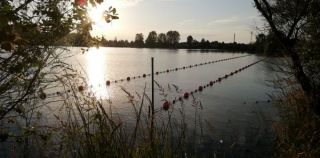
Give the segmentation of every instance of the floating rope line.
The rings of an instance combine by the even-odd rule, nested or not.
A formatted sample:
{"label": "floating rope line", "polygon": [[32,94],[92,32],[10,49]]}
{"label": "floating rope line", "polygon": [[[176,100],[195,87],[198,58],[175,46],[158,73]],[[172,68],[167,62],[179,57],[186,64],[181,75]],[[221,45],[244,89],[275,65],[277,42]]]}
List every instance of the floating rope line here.
{"label": "floating rope line", "polygon": [[[250,56],[252,55],[242,55],[244,56],[239,56],[235,57],[222,59],[218,60],[211,61],[197,64],[191,65],[180,67],[169,69],[168,69],[161,71],[157,71],[156,70],[155,75],[163,74],[164,73],[168,73],[181,70],[184,70],[196,67],[203,66],[209,64],[211,64],[226,61],[235,59],[245,57]],[[129,76],[125,78],[116,80],[108,80],[106,81],[106,85],[109,86],[113,83],[119,83],[124,81],[128,81],[136,79],[149,77],[152,75],[150,74],[143,74],[141,75],[129,77],[131,76]]]}
{"label": "floating rope line", "polygon": [[[186,66],[169,69],[168,69],[161,71],[156,71],[155,74],[156,75],[173,72],[175,71],[184,70],[192,68],[216,63],[230,60],[251,56],[251,54],[247,55],[245,55],[234,57],[221,59],[219,60],[215,60],[207,62],[197,64]],[[126,81],[128,82],[132,80],[149,77],[152,75],[150,74],[144,74],[136,76],[129,77],[129,76],[125,78],[116,80],[108,80],[105,82],[106,86],[111,86],[112,83],[120,83]],[[43,100],[50,96],[58,96],[62,95],[63,92],[57,92],[45,94],[44,90],[40,89],[39,94],[40,99],[44,99]],[[87,87],[81,85],[77,88],[79,92],[83,92],[86,88]],[[67,89],[69,90],[65,90],[65,92],[71,92],[71,89]]]}
{"label": "floating rope line", "polygon": [[[266,59],[262,59],[260,60],[255,62],[240,68],[221,77],[213,81],[211,81],[206,84],[200,86],[196,89],[194,91],[186,92],[182,95],[178,97],[177,97],[171,101],[165,100],[162,107],[163,110],[168,110],[170,105],[173,104],[174,104],[178,101],[183,101],[183,99],[187,100],[188,99],[190,95],[194,95],[194,94],[202,92],[205,89],[211,87],[213,87],[214,84],[219,83],[223,80],[227,79],[227,78],[236,74],[258,63]],[[258,103],[258,102],[259,101],[255,102]]]}

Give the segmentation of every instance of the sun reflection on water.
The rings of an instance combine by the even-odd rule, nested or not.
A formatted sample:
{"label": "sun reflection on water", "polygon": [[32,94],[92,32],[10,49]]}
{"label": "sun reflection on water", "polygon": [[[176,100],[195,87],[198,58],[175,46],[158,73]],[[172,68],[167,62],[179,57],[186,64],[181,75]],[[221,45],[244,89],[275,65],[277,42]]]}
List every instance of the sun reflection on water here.
{"label": "sun reflection on water", "polygon": [[105,99],[109,99],[110,98],[110,94],[105,84],[106,68],[106,57],[107,57],[105,52],[101,51],[101,49],[94,48],[90,48],[85,54],[86,64],[85,68],[87,76],[87,81],[90,88],[97,98]]}

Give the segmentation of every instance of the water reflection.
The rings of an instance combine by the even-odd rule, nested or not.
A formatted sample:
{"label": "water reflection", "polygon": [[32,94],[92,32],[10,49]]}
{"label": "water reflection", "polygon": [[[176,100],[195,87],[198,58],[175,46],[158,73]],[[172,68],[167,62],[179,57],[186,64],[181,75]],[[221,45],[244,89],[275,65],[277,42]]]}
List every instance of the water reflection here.
{"label": "water reflection", "polygon": [[106,78],[105,80],[106,72],[106,57],[107,57],[105,52],[101,51],[101,49],[94,48],[90,48],[85,54],[85,59],[86,62],[85,67],[87,78],[87,82],[93,92],[97,98],[105,99],[109,99],[110,98],[110,94],[105,84]]}

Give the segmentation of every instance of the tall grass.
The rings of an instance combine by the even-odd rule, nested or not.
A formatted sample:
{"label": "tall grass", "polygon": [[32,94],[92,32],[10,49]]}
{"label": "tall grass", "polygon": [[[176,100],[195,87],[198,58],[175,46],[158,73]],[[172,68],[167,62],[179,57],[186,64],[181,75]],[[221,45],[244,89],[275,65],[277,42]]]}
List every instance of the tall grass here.
{"label": "tall grass", "polygon": [[[8,142],[6,151],[10,157],[86,157],[94,158],[105,157],[196,157],[201,154],[197,149],[198,144],[201,144],[202,126],[201,113],[201,103],[193,97],[189,98],[195,110],[194,120],[195,126],[201,128],[190,129],[187,124],[185,112],[185,103],[182,101],[170,106],[169,110],[165,110],[161,108],[155,110],[155,117],[150,110],[151,102],[149,97],[146,93],[146,86],[141,93],[135,94],[122,87],[123,92],[127,95],[128,102],[131,106],[134,119],[132,124],[125,122],[118,114],[113,111],[113,104],[111,100],[102,100],[95,97],[95,95],[85,90],[80,90],[77,83],[70,79],[61,81],[63,87],[67,87],[71,88],[60,94],[58,100],[59,110],[52,113],[37,111],[38,110],[24,111],[27,113],[23,119],[17,119],[13,128],[9,127],[7,132],[2,132],[1,136]],[[166,89],[157,83],[157,91],[163,100],[173,91],[179,93],[179,88],[170,86]],[[52,115],[48,122],[43,119],[44,115]],[[152,117],[154,122],[155,126],[151,126]],[[8,132],[14,128],[16,132]],[[22,125],[17,127],[18,122]],[[87,84],[83,87],[89,87]],[[38,117],[34,117],[37,113]]]}
{"label": "tall grass", "polygon": [[289,84],[291,88],[287,91],[283,91],[283,94],[278,104],[280,108],[281,121],[274,124],[274,128],[276,132],[277,137],[276,142],[276,148],[275,157],[292,157],[311,158],[320,157],[320,120],[319,116],[314,113],[310,103],[310,99],[306,96],[305,96],[303,92],[298,86],[294,86],[294,82],[290,81]]}

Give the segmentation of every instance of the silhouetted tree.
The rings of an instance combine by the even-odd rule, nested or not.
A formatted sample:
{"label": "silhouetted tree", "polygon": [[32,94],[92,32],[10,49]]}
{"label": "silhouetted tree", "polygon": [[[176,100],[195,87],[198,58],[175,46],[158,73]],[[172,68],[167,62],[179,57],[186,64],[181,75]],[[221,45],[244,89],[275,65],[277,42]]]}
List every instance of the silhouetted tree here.
{"label": "silhouetted tree", "polygon": [[179,32],[175,31],[168,31],[167,34],[167,38],[168,44],[172,47],[177,47],[178,44],[180,40],[180,36]]}
{"label": "silhouetted tree", "polygon": [[320,0],[276,0],[278,1],[270,0],[254,0],[255,5],[261,14],[266,20],[274,34],[282,45],[285,51],[290,57],[293,65],[294,75],[301,86],[306,95],[312,98],[312,103],[315,108],[316,113],[320,114],[320,86],[319,79],[318,75],[314,75],[320,73],[319,71],[315,72],[306,73],[304,66],[316,62],[320,59],[311,59],[303,61],[302,58],[310,54],[314,54],[317,49],[313,49],[319,47],[316,45],[309,45],[310,48],[304,50],[299,48],[299,42],[313,43],[311,38],[319,35],[319,18],[320,14],[319,10],[320,6]]}
{"label": "silhouetted tree", "polygon": [[148,36],[145,42],[146,46],[149,47],[156,47],[157,41],[157,35],[156,31],[151,31]]}
{"label": "silhouetted tree", "polygon": [[158,45],[161,47],[165,47],[167,43],[167,38],[166,34],[162,33],[160,33],[159,35],[158,33],[157,42],[158,40]]}
{"label": "silhouetted tree", "polygon": [[190,49],[192,47],[193,39],[193,38],[190,34],[187,38],[187,44]]}
{"label": "silhouetted tree", "polygon": [[144,37],[142,33],[138,33],[137,35],[136,33],[135,39],[135,43],[136,47],[143,47],[144,43]]}

